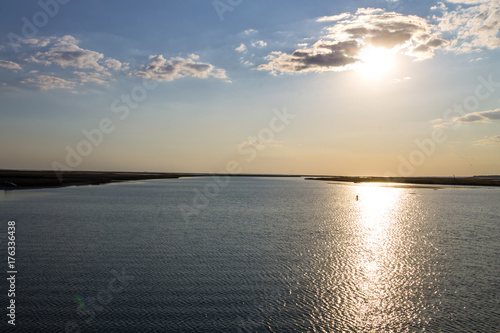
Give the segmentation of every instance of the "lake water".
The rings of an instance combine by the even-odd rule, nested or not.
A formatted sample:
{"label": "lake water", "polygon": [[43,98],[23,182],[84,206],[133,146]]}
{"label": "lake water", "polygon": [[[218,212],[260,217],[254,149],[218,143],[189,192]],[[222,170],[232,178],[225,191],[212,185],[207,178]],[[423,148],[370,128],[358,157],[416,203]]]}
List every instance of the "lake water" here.
{"label": "lake water", "polygon": [[[235,178],[230,179],[194,178],[149,181],[96,186],[5,192],[0,197],[1,244],[5,255],[8,220],[16,220],[16,328],[23,332],[402,332],[499,332],[500,325],[500,189],[482,188],[456,189],[393,188],[374,185],[344,185],[298,179]],[[8,284],[2,279],[2,306],[4,310],[2,328],[7,326],[6,309]]]}

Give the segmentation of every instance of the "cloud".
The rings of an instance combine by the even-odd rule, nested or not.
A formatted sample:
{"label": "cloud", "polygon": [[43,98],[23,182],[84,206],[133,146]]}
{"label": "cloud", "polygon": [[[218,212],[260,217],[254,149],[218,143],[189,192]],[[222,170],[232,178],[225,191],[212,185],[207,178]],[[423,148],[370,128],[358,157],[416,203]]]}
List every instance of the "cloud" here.
{"label": "cloud", "polygon": [[426,21],[425,19],[414,15],[405,15],[394,12],[387,12],[381,9],[368,8],[366,9],[359,9],[356,15],[351,19],[337,24],[329,28],[330,35],[328,37],[335,40],[356,40],[377,47],[381,47],[392,49],[396,48],[406,53],[419,59],[431,58],[434,54],[434,50],[448,43],[433,32],[434,26]]}
{"label": "cloud", "polygon": [[436,119],[431,122],[435,123],[434,127],[441,128],[445,128],[452,125],[456,126],[462,124],[484,123],[488,123],[493,121],[500,120],[500,109],[493,110],[473,112],[465,114],[459,117],[456,117],[450,120],[440,119]]}
{"label": "cloud", "polygon": [[477,112],[470,113],[466,115],[460,117],[454,118],[454,122],[472,123],[481,122],[488,122],[496,120],[500,120],[500,109],[497,109],[493,110]]}
{"label": "cloud", "polygon": [[455,37],[446,49],[460,53],[478,52],[486,48],[491,49],[495,49],[500,47],[500,39],[498,35],[500,31],[500,0],[456,0],[454,1],[447,1],[451,3],[469,5],[465,7],[459,5],[453,11],[444,10],[443,16],[434,18],[439,22],[438,27],[441,31],[447,32]]}
{"label": "cloud", "polygon": [[236,46],[235,51],[242,53],[246,53],[247,52],[247,48],[244,43],[241,43],[237,48]]}
{"label": "cloud", "polygon": [[21,70],[22,68],[20,65],[14,62],[5,60],[0,60],[0,67],[16,70]]}
{"label": "cloud", "polygon": [[490,0],[446,0],[446,2],[460,4],[477,4],[486,3],[490,2]]}
{"label": "cloud", "polygon": [[439,10],[443,11],[448,10],[448,7],[442,2],[438,2],[436,5],[431,7],[430,9],[433,10]]}
{"label": "cloud", "polygon": [[255,65],[254,63],[250,61],[245,59],[244,57],[240,57],[240,63],[247,67],[251,67]]}
{"label": "cloud", "polygon": [[266,57],[267,63],[258,66],[258,70],[265,70],[275,74],[279,72],[334,71],[349,69],[351,65],[361,61],[357,55],[364,47],[371,46],[385,48],[401,52],[419,59],[432,58],[436,49],[448,43],[433,31],[433,26],[423,18],[412,15],[405,15],[393,12],[387,12],[383,9],[369,8],[359,8],[355,15],[342,15],[346,19],[327,28],[328,34],[320,39],[309,48],[298,49],[289,54],[278,51],[272,53]]}
{"label": "cloud", "polygon": [[16,49],[17,49],[21,48],[22,44],[26,45],[30,47],[45,47],[50,44],[52,40],[56,38],[57,37],[41,37],[39,38],[31,38],[19,39],[14,43],[8,43],[12,46]]}
{"label": "cloud", "polygon": [[32,78],[27,78],[20,83],[31,85],[36,87],[42,90],[63,89],[72,89],[75,85],[75,83],[57,77],[44,75],[42,75]]}
{"label": "cloud", "polygon": [[359,53],[360,45],[355,41],[350,41],[333,43],[324,41],[319,41],[313,45],[312,49],[305,49],[297,50],[290,54],[279,52],[273,52],[265,58],[270,61],[266,64],[259,65],[257,69],[269,71],[274,74],[278,72],[305,72],[310,71],[339,70],[344,69],[348,65],[360,60],[355,56]]}
{"label": "cloud", "polygon": [[143,71],[138,71],[134,73],[136,76],[148,78],[153,80],[164,81],[171,81],[179,78],[186,77],[206,78],[211,77],[222,79],[228,79],[224,70],[222,69],[217,69],[212,65],[207,63],[195,62],[193,57],[186,58],[178,57],[166,59],[161,55],[153,55],[148,58],[150,58],[150,62]]}
{"label": "cloud", "polygon": [[477,141],[476,140],[476,145],[485,145],[500,144],[500,135],[496,135],[496,136],[487,137],[487,138]]}
{"label": "cloud", "polygon": [[77,77],[80,84],[91,83],[93,83],[103,85],[109,85],[110,76],[111,74],[107,72],[85,72],[75,71],[74,73]]}
{"label": "cloud", "polygon": [[129,64],[127,63],[123,63],[115,59],[111,58],[107,58],[104,62],[104,66],[109,69],[116,71],[125,71],[129,69]]}
{"label": "cloud", "polygon": [[358,8],[356,12],[356,15],[367,15],[383,13],[385,10],[381,8]]}
{"label": "cloud", "polygon": [[46,52],[38,52],[26,60],[47,65],[55,64],[63,68],[69,67],[73,67],[81,69],[93,69],[99,71],[103,70],[105,68],[97,62],[104,57],[102,53],[97,52],[80,48],[78,45],[79,41],[74,37],[68,35],[56,39],[56,43]]}
{"label": "cloud", "polygon": [[346,19],[351,17],[351,14],[349,13],[342,13],[342,14],[330,16],[324,16],[316,19],[316,22],[332,22],[341,20]]}
{"label": "cloud", "polygon": [[267,43],[261,40],[256,40],[258,41],[252,41],[251,46],[257,48],[262,48],[268,45],[267,44]]}
{"label": "cloud", "polygon": [[55,39],[55,37],[46,37],[44,38],[30,38],[22,40],[23,45],[24,44],[27,44],[32,47],[44,47],[48,46],[51,42],[51,41]]}
{"label": "cloud", "polygon": [[258,32],[258,30],[254,29],[248,29],[244,31],[241,33],[244,35],[250,36],[249,35],[257,34]]}

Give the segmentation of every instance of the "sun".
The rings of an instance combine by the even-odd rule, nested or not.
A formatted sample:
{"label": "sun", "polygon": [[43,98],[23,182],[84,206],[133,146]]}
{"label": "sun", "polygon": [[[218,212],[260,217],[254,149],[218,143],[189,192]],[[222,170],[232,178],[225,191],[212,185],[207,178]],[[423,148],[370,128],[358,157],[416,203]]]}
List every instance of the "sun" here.
{"label": "sun", "polygon": [[358,66],[358,71],[364,76],[371,79],[377,79],[381,78],[387,74],[393,69],[394,65],[394,53],[392,50],[384,48],[376,47],[370,45],[362,49],[359,54],[361,61]]}

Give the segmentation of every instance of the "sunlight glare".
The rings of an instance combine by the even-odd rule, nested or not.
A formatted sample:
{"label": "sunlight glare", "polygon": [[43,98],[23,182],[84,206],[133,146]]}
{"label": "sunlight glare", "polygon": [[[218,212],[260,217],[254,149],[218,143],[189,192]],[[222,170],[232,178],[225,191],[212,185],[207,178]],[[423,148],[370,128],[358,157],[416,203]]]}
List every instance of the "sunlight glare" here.
{"label": "sunlight glare", "polygon": [[394,55],[393,51],[389,49],[376,47],[372,46],[367,46],[361,50],[360,55],[361,62],[358,68],[359,72],[366,77],[372,79],[377,79],[382,77],[388,73],[394,66]]}

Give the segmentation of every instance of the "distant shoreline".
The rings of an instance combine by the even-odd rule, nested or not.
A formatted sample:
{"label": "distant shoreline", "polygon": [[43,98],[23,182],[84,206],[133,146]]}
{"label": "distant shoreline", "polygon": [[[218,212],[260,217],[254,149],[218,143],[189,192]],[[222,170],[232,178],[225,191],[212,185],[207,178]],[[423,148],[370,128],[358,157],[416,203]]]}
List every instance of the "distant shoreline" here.
{"label": "distant shoreline", "polygon": [[369,176],[365,177],[341,176],[335,176],[331,177],[310,177],[305,180],[314,180],[338,182],[365,183],[396,183],[405,184],[428,185],[439,185],[462,186],[491,186],[496,187],[500,186],[500,176],[485,176],[463,177],[373,177]]}
{"label": "distant shoreline", "polygon": [[[205,177],[214,176],[214,174],[200,173],[171,173],[137,172],[118,172],[96,171],[68,171],[62,172],[58,175],[55,171],[8,170],[0,170],[0,190],[14,190],[29,189],[52,188],[72,186],[98,185],[119,182],[143,180],[164,179],[177,179],[183,177]],[[229,176],[266,177],[302,177],[294,175],[272,175],[236,174]]]}
{"label": "distant shoreline", "polygon": [[348,183],[392,183],[426,185],[476,186],[491,186],[496,187],[500,186],[500,176],[449,177],[376,177],[368,176],[364,177],[346,176],[314,176],[294,175],[260,174],[218,174],[196,173],[172,173],[138,172],[118,172],[96,171],[65,171],[59,175],[52,171],[10,170],[0,170],[0,190],[15,190],[28,189],[51,188],[73,186],[98,185],[119,182],[142,180],[165,179],[177,179],[183,177],[200,177],[221,176],[244,177],[307,177],[306,180],[313,180]]}

